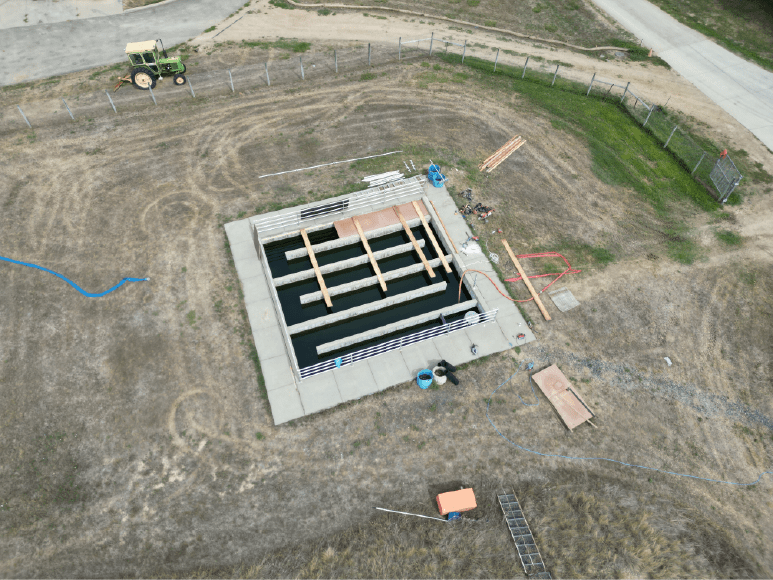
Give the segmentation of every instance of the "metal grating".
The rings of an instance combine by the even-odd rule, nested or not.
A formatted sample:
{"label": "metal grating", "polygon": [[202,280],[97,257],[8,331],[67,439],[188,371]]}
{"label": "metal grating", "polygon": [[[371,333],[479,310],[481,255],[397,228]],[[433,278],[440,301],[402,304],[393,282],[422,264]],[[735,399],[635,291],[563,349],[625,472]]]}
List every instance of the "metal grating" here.
{"label": "metal grating", "polygon": [[556,306],[561,312],[565,312],[579,306],[580,304],[573,295],[565,286],[556,290],[551,291],[548,293]]}
{"label": "metal grating", "polygon": [[497,496],[504,514],[505,520],[512,537],[525,573],[531,578],[541,578],[552,579],[551,575],[547,570],[537,547],[533,536],[514,492],[509,494],[504,493]]}

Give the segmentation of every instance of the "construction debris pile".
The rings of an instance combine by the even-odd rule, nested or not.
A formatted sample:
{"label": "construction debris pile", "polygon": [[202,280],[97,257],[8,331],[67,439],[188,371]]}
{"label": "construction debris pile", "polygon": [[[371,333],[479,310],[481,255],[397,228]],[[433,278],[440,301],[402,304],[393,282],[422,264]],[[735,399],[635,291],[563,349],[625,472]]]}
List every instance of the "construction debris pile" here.
{"label": "construction debris pile", "polygon": [[490,172],[517,150],[527,142],[519,135],[514,137],[479,165],[479,170]]}

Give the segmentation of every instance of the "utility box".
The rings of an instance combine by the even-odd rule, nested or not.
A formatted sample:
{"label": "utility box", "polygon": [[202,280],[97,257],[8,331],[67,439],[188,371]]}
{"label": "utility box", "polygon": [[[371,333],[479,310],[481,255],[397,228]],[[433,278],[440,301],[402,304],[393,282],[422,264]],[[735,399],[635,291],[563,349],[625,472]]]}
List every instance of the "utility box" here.
{"label": "utility box", "polygon": [[462,512],[469,511],[477,507],[475,496],[472,488],[467,488],[456,491],[439,494],[436,499],[437,499],[438,508],[441,515],[446,515],[452,512]]}

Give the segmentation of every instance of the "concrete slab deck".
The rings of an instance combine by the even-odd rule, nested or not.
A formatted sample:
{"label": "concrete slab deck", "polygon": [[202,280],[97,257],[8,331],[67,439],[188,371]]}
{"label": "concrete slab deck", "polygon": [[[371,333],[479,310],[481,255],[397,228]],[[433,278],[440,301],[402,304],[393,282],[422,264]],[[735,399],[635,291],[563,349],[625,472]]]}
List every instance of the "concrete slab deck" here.
{"label": "concrete slab deck", "polygon": [[[498,309],[497,319],[492,322],[466,328],[301,380],[294,373],[283,339],[283,325],[262,263],[254,246],[251,229],[255,217],[231,222],[225,226],[238,276],[240,280],[275,423],[279,424],[384,390],[398,384],[414,380],[419,370],[433,367],[443,358],[456,365],[535,340],[514,303],[503,297],[496,288],[507,294],[485,255],[479,254],[469,256],[455,252],[449,236],[458,249],[472,232],[457,211],[456,204],[444,187],[434,188],[425,182],[423,187],[426,200],[434,202],[434,207],[425,205],[429,214],[442,220],[435,227],[440,243],[452,257],[451,265],[460,273],[471,267],[490,274],[491,283],[479,274],[476,281],[468,274],[470,289],[474,282],[473,295],[483,309]],[[313,228],[312,222],[324,223],[385,208],[377,204],[352,211],[303,223]],[[299,212],[299,207],[275,213]],[[478,346],[478,354],[474,355],[471,350],[473,344]],[[527,335],[524,340],[516,341],[519,333]],[[276,214],[268,214],[259,218],[271,217]],[[283,230],[290,231],[294,226],[288,226]]]}

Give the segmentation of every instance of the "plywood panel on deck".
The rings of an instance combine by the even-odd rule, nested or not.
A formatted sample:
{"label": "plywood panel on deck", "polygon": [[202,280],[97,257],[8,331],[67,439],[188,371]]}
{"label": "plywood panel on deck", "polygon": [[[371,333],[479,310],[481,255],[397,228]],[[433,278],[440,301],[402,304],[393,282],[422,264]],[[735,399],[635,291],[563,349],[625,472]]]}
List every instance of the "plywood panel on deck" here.
{"label": "plywood panel on deck", "polygon": [[[399,220],[395,213],[393,207],[357,216],[360,225],[363,231],[366,232],[382,228],[388,226],[398,224]],[[334,222],[334,226],[340,239],[342,238],[359,234],[352,217]],[[418,219],[418,215],[415,210],[411,202],[397,206],[406,220]],[[417,201],[418,204],[424,216],[429,215],[427,209],[421,201]]]}

